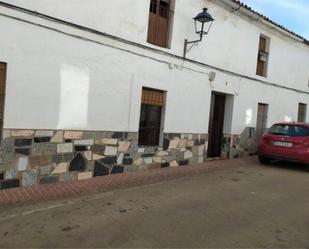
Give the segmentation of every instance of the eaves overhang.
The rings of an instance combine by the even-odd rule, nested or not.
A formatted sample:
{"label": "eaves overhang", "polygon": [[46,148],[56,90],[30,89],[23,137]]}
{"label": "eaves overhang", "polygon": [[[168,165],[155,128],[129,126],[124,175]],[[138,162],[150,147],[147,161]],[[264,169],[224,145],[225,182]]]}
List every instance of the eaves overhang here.
{"label": "eaves overhang", "polygon": [[214,2],[219,1],[229,6],[233,9],[234,12],[239,11],[248,16],[252,18],[255,18],[256,21],[259,21],[264,24],[276,29],[280,32],[293,38],[299,41],[304,43],[305,45],[309,46],[309,40],[300,35],[295,32],[292,31],[280,24],[272,20],[271,19],[255,10],[246,4],[245,4],[239,0],[213,0]]}

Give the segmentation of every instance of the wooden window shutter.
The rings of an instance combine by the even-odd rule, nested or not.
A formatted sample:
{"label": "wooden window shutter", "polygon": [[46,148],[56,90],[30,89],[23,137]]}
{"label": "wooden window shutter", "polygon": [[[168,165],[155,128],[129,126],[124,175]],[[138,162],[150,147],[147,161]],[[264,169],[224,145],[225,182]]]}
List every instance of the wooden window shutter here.
{"label": "wooden window shutter", "polygon": [[[260,36],[259,45],[258,56],[257,61],[257,65],[256,74],[260,76],[266,76],[266,70],[268,57],[267,48],[267,38]],[[264,55],[264,60],[260,57],[262,53],[263,57]]]}
{"label": "wooden window shutter", "polygon": [[260,51],[266,52],[266,38],[262,37],[260,37],[259,50]]}
{"label": "wooden window shutter", "polygon": [[264,75],[265,62],[264,62],[260,60],[258,60],[257,65],[257,70],[256,74],[261,76],[265,76]]}
{"label": "wooden window shutter", "polygon": [[151,0],[150,7],[149,16],[148,33],[148,42],[154,44],[156,43],[156,36],[157,30],[156,32],[157,22],[157,17],[156,19],[157,13],[157,0]]}
{"label": "wooden window shutter", "polygon": [[305,104],[301,104],[300,102],[299,106],[298,115],[298,122],[304,122],[306,121],[306,117],[307,105]]}
{"label": "wooden window shutter", "polygon": [[152,44],[162,47],[168,47],[169,31],[171,15],[170,6],[170,1],[168,0],[151,0],[150,7],[149,16],[148,33],[148,37],[147,41]]}
{"label": "wooden window shutter", "polygon": [[142,94],[142,104],[163,107],[165,106],[165,101],[164,92],[162,91],[145,88],[144,87]]}

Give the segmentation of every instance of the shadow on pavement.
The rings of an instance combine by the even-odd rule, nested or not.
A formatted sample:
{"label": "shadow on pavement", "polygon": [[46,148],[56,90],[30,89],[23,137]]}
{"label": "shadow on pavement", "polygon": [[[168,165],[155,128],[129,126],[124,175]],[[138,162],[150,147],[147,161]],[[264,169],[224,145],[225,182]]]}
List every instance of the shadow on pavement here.
{"label": "shadow on pavement", "polygon": [[268,167],[272,167],[280,169],[280,168],[282,169],[298,171],[302,171],[308,173],[309,173],[309,165],[294,162],[280,161],[274,161],[267,165]]}

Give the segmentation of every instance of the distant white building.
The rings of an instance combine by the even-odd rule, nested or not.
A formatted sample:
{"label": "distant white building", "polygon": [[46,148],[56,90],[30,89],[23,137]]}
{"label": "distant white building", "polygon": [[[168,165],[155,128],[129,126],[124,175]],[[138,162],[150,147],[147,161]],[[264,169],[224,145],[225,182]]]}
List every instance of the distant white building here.
{"label": "distant white building", "polygon": [[[114,173],[200,163],[211,157],[234,158],[256,153],[256,143],[268,127],[279,121],[305,121],[308,116],[309,92],[309,41],[275,23],[235,0],[115,0],[111,1],[93,0],[8,0],[0,2],[0,81],[1,125],[3,129],[2,153],[0,171],[1,188],[86,178]],[[204,36],[202,42],[190,44],[184,59],[184,39],[191,41],[200,38],[195,32],[193,18],[206,7],[214,19],[209,34]]]}

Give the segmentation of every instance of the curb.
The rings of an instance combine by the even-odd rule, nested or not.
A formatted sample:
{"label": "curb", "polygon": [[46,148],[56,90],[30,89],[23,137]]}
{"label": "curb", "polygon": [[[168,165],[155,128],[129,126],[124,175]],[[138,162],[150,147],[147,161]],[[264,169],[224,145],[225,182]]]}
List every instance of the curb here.
{"label": "curb", "polygon": [[246,166],[254,161],[255,157],[227,160],[209,161],[202,164],[179,167],[171,168],[166,168],[127,173],[93,178],[85,180],[70,182],[64,182],[46,185],[37,185],[30,187],[9,189],[0,191],[0,206],[8,206],[26,204],[31,204],[40,202],[80,197],[85,195],[94,194],[102,192],[106,192],[118,189],[140,186],[187,177],[220,170],[237,168]]}

